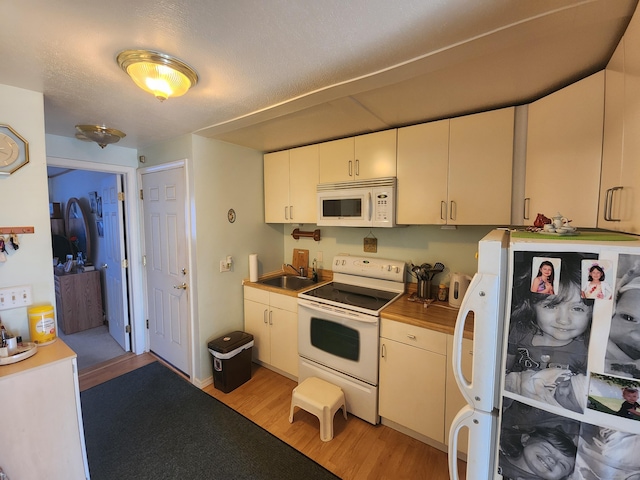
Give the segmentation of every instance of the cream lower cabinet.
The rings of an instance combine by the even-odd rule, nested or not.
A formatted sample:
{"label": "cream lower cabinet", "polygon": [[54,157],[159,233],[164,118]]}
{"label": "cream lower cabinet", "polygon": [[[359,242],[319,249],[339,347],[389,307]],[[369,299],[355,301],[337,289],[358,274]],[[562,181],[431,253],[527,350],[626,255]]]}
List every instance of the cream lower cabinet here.
{"label": "cream lower cabinet", "polygon": [[[445,444],[449,445],[449,429],[454,418],[457,414],[467,403],[459,389],[453,373],[452,361],[453,351],[453,335],[447,335],[447,358],[446,389],[445,393],[446,397],[445,418]],[[473,346],[473,341],[468,339],[462,339],[461,367],[466,379],[470,381],[472,372]],[[458,450],[466,454],[468,450],[468,429],[462,428],[458,440]]]}
{"label": "cream lower cabinet", "polygon": [[252,287],[244,286],[244,313],[245,331],[254,336],[253,358],[256,362],[269,367],[294,379],[298,378],[298,342],[297,325],[298,321],[297,308],[297,297],[283,295]]}
{"label": "cream lower cabinet", "polygon": [[603,72],[599,72],[529,104],[528,112],[525,187],[525,197],[523,219],[524,225],[532,225],[538,213],[551,217],[559,213],[572,220],[572,225],[584,228],[593,228],[597,226],[602,151],[605,79]]}
{"label": "cream lower cabinet", "polygon": [[511,210],[514,128],[515,109],[511,107],[502,109],[417,125],[398,129],[397,180],[397,223],[404,224],[493,225],[510,224]]}
{"label": "cream lower cabinet", "polygon": [[446,367],[446,335],[441,333],[382,318],[381,325],[379,388],[379,412],[380,416],[440,443],[444,443]]}
{"label": "cream lower cabinet", "polygon": [[0,367],[0,403],[5,414],[3,432],[0,436],[0,465],[10,479],[39,479],[62,480],[89,478],[77,374],[76,354],[58,338],[53,344],[39,347],[35,355],[25,360]]}
{"label": "cream lower cabinet", "polygon": [[272,153],[264,155],[264,185],[265,207],[265,223],[317,223],[317,200],[316,187],[319,181],[318,172],[318,145],[310,145],[303,147]]}

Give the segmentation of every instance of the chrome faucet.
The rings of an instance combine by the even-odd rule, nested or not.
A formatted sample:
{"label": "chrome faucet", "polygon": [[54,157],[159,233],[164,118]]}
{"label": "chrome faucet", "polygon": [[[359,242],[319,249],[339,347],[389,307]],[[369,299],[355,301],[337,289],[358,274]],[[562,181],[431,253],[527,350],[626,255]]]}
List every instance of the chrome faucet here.
{"label": "chrome faucet", "polygon": [[296,273],[297,274],[302,277],[306,277],[305,267],[302,267],[301,265],[299,272],[297,268],[290,264],[285,264],[285,268],[288,267],[289,267],[295,271]]}

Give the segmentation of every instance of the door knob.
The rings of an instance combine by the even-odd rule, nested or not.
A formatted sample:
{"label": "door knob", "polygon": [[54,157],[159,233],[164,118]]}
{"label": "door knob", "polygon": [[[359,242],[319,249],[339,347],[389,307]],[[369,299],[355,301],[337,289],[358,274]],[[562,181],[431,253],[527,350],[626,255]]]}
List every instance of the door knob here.
{"label": "door knob", "polygon": [[104,269],[108,268],[108,266],[105,262],[103,265],[102,263],[102,268]]}
{"label": "door knob", "polygon": [[186,290],[187,288],[187,284],[183,282],[181,285],[173,285],[173,288],[176,289],[181,289]]}

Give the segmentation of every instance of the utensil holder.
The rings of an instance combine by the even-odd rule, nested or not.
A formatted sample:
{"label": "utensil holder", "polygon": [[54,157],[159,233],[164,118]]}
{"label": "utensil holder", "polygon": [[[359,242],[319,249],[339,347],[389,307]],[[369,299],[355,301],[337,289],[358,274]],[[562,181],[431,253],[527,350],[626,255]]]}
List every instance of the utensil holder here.
{"label": "utensil holder", "polygon": [[417,297],[423,299],[430,299],[431,297],[430,285],[431,287],[430,281],[422,279],[418,279],[417,282]]}

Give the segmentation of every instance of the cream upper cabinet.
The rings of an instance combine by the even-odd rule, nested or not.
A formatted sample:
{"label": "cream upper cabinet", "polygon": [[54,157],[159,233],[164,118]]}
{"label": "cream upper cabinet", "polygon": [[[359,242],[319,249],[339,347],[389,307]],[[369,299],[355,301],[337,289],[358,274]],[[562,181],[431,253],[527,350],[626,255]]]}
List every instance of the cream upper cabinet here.
{"label": "cream upper cabinet", "polygon": [[496,225],[510,223],[514,122],[514,107],[497,110],[398,129],[398,158],[397,223],[402,224]]}
{"label": "cream upper cabinet", "polygon": [[[602,169],[601,176],[598,221],[598,227],[615,230],[620,229],[619,217],[621,176],[623,152],[624,90],[624,39],[622,39],[609,62],[605,70],[604,131],[602,153]],[[613,210],[613,197],[616,201],[616,209]]]}
{"label": "cream upper cabinet", "polygon": [[396,176],[396,129],[392,129],[323,143],[319,144],[319,183],[330,183]]}
{"label": "cream upper cabinet", "polygon": [[515,107],[501,109],[450,119],[449,165],[448,182],[448,202],[447,223],[451,225],[509,225],[511,220],[511,204]]}
{"label": "cream upper cabinet", "polygon": [[318,183],[318,144],[293,149],[264,155],[264,173],[265,223],[313,223],[317,222],[316,187]]}
{"label": "cream upper cabinet", "polygon": [[598,218],[598,227],[638,234],[640,229],[640,137],[637,133],[640,128],[640,51],[637,47],[640,41],[640,17],[636,15],[632,19],[623,38],[606,69],[606,102],[603,151],[603,166],[601,186],[600,212]]}
{"label": "cream upper cabinet", "polygon": [[574,227],[595,228],[597,224],[601,164],[604,109],[604,72],[599,72],[549,95],[529,105],[527,135],[524,219],[524,224],[532,224],[539,212],[550,217],[559,213],[572,220]]}
{"label": "cream upper cabinet", "polygon": [[449,144],[449,119],[406,127],[398,128],[397,181],[397,224],[446,224],[448,178]]}

